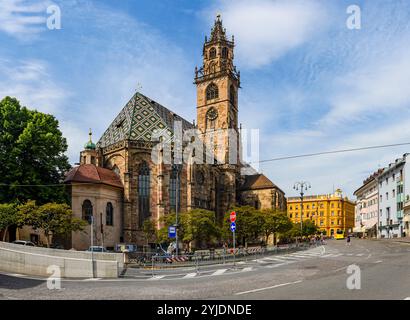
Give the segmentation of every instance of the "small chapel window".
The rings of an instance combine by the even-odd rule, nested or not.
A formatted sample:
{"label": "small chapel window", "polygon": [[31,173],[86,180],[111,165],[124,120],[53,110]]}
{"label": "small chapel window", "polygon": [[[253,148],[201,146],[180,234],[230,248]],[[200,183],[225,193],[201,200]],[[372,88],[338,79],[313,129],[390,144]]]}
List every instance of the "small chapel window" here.
{"label": "small chapel window", "polygon": [[87,199],[88,200],[84,200],[82,207],[82,219],[85,220],[90,224],[91,224],[91,218],[93,215],[93,207],[91,201]]}
{"label": "small chapel window", "polygon": [[113,226],[113,210],[114,212],[113,206],[111,202],[108,202],[106,206],[106,225],[109,226]]}

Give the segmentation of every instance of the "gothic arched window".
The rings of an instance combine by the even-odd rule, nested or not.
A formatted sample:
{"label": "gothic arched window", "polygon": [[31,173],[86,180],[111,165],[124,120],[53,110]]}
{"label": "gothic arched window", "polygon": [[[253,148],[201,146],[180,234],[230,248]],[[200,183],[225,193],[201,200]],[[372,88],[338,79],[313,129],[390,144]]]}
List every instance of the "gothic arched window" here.
{"label": "gothic arched window", "polygon": [[222,50],[222,58],[228,58],[228,49],[225,47],[223,47]]}
{"label": "gothic arched window", "polygon": [[87,199],[86,201],[85,199],[82,205],[82,219],[87,221],[90,225],[91,223],[91,218],[93,215],[93,207],[91,201]]}
{"label": "gothic arched window", "polygon": [[233,104],[234,106],[235,102],[235,96],[236,94],[235,89],[233,85],[231,85],[230,88],[230,100],[231,104]]}
{"label": "gothic arched window", "polygon": [[171,211],[175,211],[176,205],[178,208],[178,212],[180,208],[180,201],[181,197],[180,196],[181,191],[180,193],[181,187],[180,189],[181,184],[180,179],[180,171],[178,167],[179,166],[173,165],[172,168],[170,176],[170,182],[169,186],[170,200]]}
{"label": "gothic arched window", "polygon": [[213,99],[218,98],[219,94],[218,87],[213,83],[212,83],[207,87],[206,92],[206,99],[209,100]]}
{"label": "gothic arched window", "polygon": [[140,168],[138,178],[138,185],[139,219],[139,223],[141,227],[146,218],[150,217],[150,170],[147,163],[143,162]]}
{"label": "gothic arched window", "polygon": [[111,202],[108,202],[106,206],[106,225],[109,226],[113,226],[113,215],[114,211],[113,206]]}
{"label": "gothic arched window", "polygon": [[210,59],[214,59],[216,56],[216,50],[214,47],[210,49],[209,53],[209,57]]}

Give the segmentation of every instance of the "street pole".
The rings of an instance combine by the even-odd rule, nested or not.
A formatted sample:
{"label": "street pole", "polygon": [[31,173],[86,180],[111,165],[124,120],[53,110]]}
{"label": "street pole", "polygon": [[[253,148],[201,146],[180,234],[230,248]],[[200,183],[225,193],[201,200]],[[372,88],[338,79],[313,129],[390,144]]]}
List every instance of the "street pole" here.
{"label": "street pole", "polygon": [[236,246],[235,239],[236,241],[235,236],[235,231],[233,231],[233,242],[234,258],[234,269],[236,265]]}
{"label": "street pole", "polygon": [[103,249],[104,247],[104,235],[103,226],[102,213],[100,213],[100,222],[101,230],[100,228],[101,234],[101,245]]}
{"label": "street pole", "polygon": [[301,215],[300,219],[301,233],[301,238],[302,240],[303,230],[303,201],[304,191],[307,191],[308,188],[311,188],[311,186],[309,182],[304,181],[300,181],[295,183],[293,188],[298,191],[300,187],[301,208]]}
{"label": "street pole", "polygon": [[175,188],[176,192],[175,202],[176,220],[176,256],[178,257],[179,250],[178,241],[178,199],[179,177],[179,169],[180,168],[176,167],[176,184]]}
{"label": "street pole", "polygon": [[93,252],[94,234],[94,218],[92,214],[91,216],[91,253],[92,271],[92,278],[96,277],[95,276],[94,271],[94,256]]}

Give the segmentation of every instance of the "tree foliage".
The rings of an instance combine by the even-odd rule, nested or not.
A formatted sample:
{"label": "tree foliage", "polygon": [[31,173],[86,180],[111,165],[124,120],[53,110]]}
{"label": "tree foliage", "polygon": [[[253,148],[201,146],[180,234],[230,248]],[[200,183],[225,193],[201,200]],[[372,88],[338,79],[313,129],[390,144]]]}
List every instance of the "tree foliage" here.
{"label": "tree foliage", "polygon": [[147,244],[151,241],[156,241],[157,237],[157,232],[155,224],[155,221],[149,218],[143,222],[142,230]]}
{"label": "tree foliage", "polygon": [[0,231],[4,230],[3,231],[3,239],[1,240],[5,241],[7,233],[9,227],[16,224],[18,219],[17,213],[19,213],[15,204],[0,204]]}
{"label": "tree foliage", "polygon": [[28,225],[36,229],[42,230],[46,239],[47,247],[50,247],[52,237],[58,235],[66,235],[74,231],[79,231],[83,230],[87,223],[86,221],[73,217],[71,209],[67,204],[49,203],[39,206],[36,205],[34,201],[30,201],[25,204],[19,206],[19,214],[18,225]]}
{"label": "tree foliage", "polygon": [[[216,223],[214,212],[201,209],[194,209],[190,211],[178,214],[178,239],[185,244],[186,247],[193,243],[197,246],[214,244],[220,238],[220,230]],[[176,216],[174,212],[163,217],[161,221],[165,226],[158,231],[158,240],[161,242],[165,242],[174,241],[174,239],[168,239],[168,227],[176,224]]]}
{"label": "tree foliage", "polygon": [[248,242],[254,241],[258,241],[260,236],[262,235],[262,227],[265,222],[261,212],[250,206],[243,206],[239,207],[235,207],[228,211],[225,215],[223,223],[223,233],[224,239],[230,241],[232,238],[232,233],[230,229],[230,214],[233,210],[237,213],[236,218],[236,228],[235,235],[238,242],[246,246]]}
{"label": "tree foliage", "polygon": [[30,199],[36,199],[39,204],[50,202],[67,202],[66,193],[63,186],[37,187],[30,187],[21,185],[57,185],[61,183],[65,173],[70,167],[67,156],[63,153],[67,151],[67,143],[59,128],[59,124],[54,116],[36,111],[21,107],[19,101],[14,98],[6,97],[0,101],[0,164],[0,203],[13,202],[17,201],[22,203]]}
{"label": "tree foliage", "polygon": [[263,210],[261,213],[264,219],[264,223],[262,226],[263,231],[266,241],[272,233],[274,236],[274,244],[276,244],[276,239],[278,233],[282,234],[287,232],[292,229],[293,224],[285,212],[270,209],[268,210]]}

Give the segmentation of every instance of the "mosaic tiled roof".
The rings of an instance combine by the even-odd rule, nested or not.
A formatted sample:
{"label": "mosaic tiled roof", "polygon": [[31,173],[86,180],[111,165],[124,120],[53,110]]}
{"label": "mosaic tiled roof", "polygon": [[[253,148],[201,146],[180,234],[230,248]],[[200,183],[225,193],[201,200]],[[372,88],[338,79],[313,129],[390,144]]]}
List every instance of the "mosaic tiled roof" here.
{"label": "mosaic tiled roof", "polygon": [[192,124],[163,106],[142,94],[137,92],[125,106],[104,133],[98,142],[96,147],[103,148],[126,139],[138,141],[151,141],[154,131],[160,135],[171,137],[175,121],[181,121],[183,130],[193,128]]}

